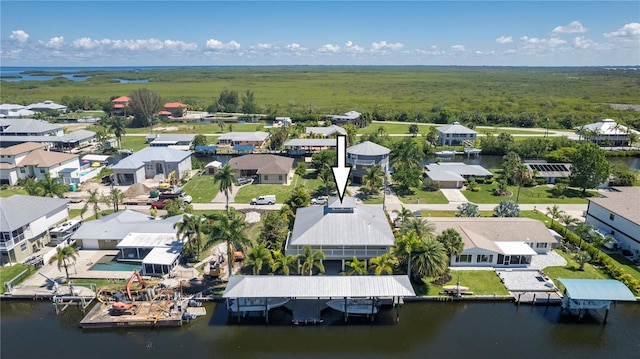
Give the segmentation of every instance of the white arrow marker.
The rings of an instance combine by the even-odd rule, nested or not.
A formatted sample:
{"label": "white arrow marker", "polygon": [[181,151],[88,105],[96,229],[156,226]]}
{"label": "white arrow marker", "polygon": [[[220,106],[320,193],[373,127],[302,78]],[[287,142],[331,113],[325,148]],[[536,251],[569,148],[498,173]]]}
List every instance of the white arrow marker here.
{"label": "white arrow marker", "polygon": [[347,184],[348,180],[351,170],[351,166],[347,167],[345,166],[346,158],[346,135],[337,135],[337,167],[332,167],[332,171],[338,192],[339,197],[342,204]]}

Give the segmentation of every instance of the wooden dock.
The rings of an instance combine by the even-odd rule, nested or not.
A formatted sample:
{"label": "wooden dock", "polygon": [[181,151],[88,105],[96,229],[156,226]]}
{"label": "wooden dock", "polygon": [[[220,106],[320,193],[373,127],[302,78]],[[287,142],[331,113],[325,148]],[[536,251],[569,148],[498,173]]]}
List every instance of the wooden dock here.
{"label": "wooden dock", "polygon": [[[171,310],[166,301],[155,301],[151,302],[134,302],[134,306],[130,309],[125,311],[112,310],[112,303],[98,303],[90,311],[80,322],[81,328],[117,328],[140,327],[175,327],[183,325],[186,321],[183,318],[183,312],[175,309]],[[185,310],[199,310],[197,314],[202,315],[206,314],[205,308],[185,308]]]}

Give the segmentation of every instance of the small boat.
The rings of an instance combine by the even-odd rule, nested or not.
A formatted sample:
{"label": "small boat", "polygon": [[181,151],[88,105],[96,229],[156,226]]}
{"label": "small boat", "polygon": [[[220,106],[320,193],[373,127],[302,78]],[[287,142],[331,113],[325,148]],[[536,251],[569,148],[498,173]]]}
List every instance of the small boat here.
{"label": "small boat", "polygon": [[473,148],[465,148],[464,151],[465,154],[468,155],[479,155],[482,151],[481,149]]}
{"label": "small boat", "polygon": [[265,302],[265,298],[243,298],[227,299],[227,309],[234,313],[243,312],[261,311],[268,310],[275,308],[280,307],[286,304],[289,300],[289,298],[273,297],[275,298],[266,298],[266,304]]}
{"label": "small boat", "polygon": [[[338,299],[330,300],[326,303],[328,307],[341,312],[349,314],[361,314],[359,315],[375,314],[379,311],[379,304],[377,300],[368,298],[352,298],[350,299]],[[346,309],[344,308],[346,303]]]}
{"label": "small boat", "polygon": [[441,157],[451,157],[455,156],[456,152],[454,151],[436,151],[435,154],[436,156]]}

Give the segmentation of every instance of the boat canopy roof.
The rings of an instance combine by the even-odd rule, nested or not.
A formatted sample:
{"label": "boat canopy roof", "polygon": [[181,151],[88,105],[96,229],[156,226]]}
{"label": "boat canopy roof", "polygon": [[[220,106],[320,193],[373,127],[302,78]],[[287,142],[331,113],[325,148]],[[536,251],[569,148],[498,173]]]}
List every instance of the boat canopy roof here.
{"label": "boat canopy roof", "polygon": [[331,297],[338,298],[369,297],[414,297],[415,293],[407,276],[269,276],[261,276],[231,276],[222,298],[270,298],[274,297],[305,298]]}
{"label": "boat canopy roof", "polygon": [[636,301],[636,298],[630,290],[622,283],[616,280],[594,279],[575,279],[557,278],[565,287],[571,299],[576,300],[604,300],[627,301]]}

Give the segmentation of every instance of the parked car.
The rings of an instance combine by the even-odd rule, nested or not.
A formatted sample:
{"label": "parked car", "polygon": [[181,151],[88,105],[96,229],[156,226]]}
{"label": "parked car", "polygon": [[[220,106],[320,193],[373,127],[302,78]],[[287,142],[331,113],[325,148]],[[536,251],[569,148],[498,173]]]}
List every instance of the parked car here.
{"label": "parked car", "polygon": [[265,195],[257,198],[252,198],[250,205],[272,205],[276,203],[276,196],[274,195]]}
{"label": "parked car", "polygon": [[247,184],[249,184],[253,182],[252,178],[248,177],[242,177],[237,179],[237,184],[240,186]]}
{"label": "parked car", "polygon": [[164,209],[164,208],[169,200],[167,199],[162,199],[164,200],[159,200],[152,202],[151,206],[152,210],[153,208],[160,209]]}
{"label": "parked car", "polygon": [[328,197],[326,196],[319,196],[311,199],[311,204],[313,205],[317,205],[326,204],[328,200]]}

